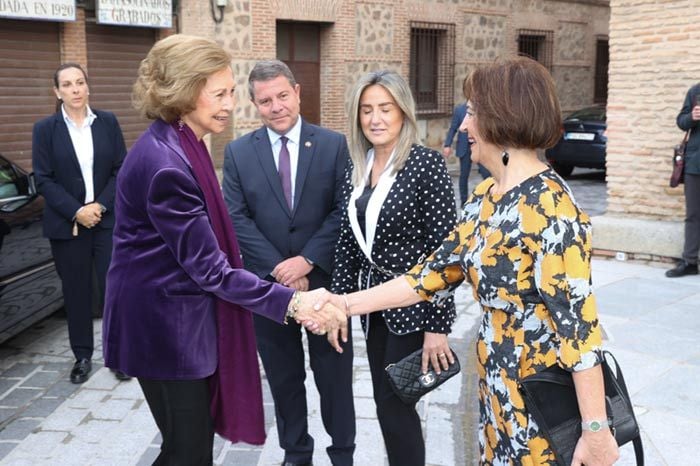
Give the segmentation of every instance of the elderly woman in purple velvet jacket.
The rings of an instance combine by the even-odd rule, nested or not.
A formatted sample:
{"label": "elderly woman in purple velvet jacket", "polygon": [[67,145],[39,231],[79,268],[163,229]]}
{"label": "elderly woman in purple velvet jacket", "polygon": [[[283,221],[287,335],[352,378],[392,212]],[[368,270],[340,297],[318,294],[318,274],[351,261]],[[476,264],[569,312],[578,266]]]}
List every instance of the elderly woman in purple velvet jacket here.
{"label": "elderly woman in purple velvet jacket", "polygon": [[[261,389],[250,311],[283,324],[288,317],[304,322],[311,316],[299,309],[314,298],[314,292],[302,293],[261,279],[242,269],[239,249],[207,148],[201,139],[208,133],[219,133],[227,128],[234,103],[234,85],[230,55],[212,41],[192,36],[173,35],[156,43],[140,66],[133,97],[135,106],[148,118],[155,120],[129,151],[117,180],[113,258],[108,274],[103,329],[104,358],[107,366],[137,377],[163,439],[159,457],[154,464],[211,465],[214,430],[229,440],[260,444],[265,441]],[[327,331],[346,333],[345,313],[329,306],[313,316],[325,321]]]}

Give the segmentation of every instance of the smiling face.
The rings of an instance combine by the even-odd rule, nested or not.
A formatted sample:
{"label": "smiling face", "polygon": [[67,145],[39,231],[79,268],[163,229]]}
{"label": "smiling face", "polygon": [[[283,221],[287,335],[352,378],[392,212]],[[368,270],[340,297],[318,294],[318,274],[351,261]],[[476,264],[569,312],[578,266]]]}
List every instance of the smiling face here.
{"label": "smiling face", "polygon": [[229,67],[214,73],[209,76],[197,99],[194,110],[180,117],[193,131],[199,140],[208,133],[221,133],[228,125],[235,103],[235,98],[234,94],[235,84],[232,71]]}
{"label": "smiling face", "polygon": [[484,140],[478,129],[477,120],[477,112],[470,100],[467,103],[467,112],[459,130],[468,134],[468,140],[471,150],[471,158],[472,162],[479,163],[489,168],[491,158],[500,154],[499,148],[495,145]]}
{"label": "smiling face", "polygon": [[88,104],[88,100],[89,90],[86,77],[80,69],[72,67],[61,70],[58,74],[58,87],[54,87],[54,91],[58,99],[62,101],[64,106],[68,112],[84,112]]}
{"label": "smiling face", "polygon": [[365,88],[360,97],[359,108],[359,119],[363,134],[376,150],[392,151],[398,141],[404,120],[404,114],[390,93],[381,85],[374,84]]}
{"label": "smiling face", "polygon": [[253,81],[254,96],[251,100],[257,109],[264,125],[278,134],[283,135],[287,133],[296,123],[300,112],[300,85],[297,84],[293,86],[285,76],[279,76],[265,81]]}

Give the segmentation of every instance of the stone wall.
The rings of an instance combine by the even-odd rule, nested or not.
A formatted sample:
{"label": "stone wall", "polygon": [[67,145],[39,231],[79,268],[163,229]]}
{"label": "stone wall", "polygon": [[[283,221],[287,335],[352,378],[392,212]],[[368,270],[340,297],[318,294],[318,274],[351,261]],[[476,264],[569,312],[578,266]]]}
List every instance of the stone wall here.
{"label": "stone wall", "polygon": [[[609,10],[606,0],[292,0],[232,0],[226,8],[223,23],[216,25],[211,19],[208,0],[181,0],[181,32],[211,37],[222,43],[234,56],[233,65],[238,88],[238,102],[231,130],[212,140],[212,151],[219,166],[225,140],[244,134],[259,126],[260,122],[247,93],[247,75],[256,60],[274,58],[276,53],[275,30],[277,20],[314,21],[321,23],[321,119],[323,125],[342,132],[347,132],[346,103],[353,85],[359,76],[370,70],[393,69],[408,78],[410,53],[410,21],[450,23],[455,25],[454,102],[462,101],[462,80],[473,67],[517,50],[517,29],[547,29],[554,33],[554,59],[553,74],[560,87],[565,111],[592,102],[593,74],[596,35],[606,35]],[[449,125],[450,116],[421,121],[420,131],[424,144],[439,148]]]}

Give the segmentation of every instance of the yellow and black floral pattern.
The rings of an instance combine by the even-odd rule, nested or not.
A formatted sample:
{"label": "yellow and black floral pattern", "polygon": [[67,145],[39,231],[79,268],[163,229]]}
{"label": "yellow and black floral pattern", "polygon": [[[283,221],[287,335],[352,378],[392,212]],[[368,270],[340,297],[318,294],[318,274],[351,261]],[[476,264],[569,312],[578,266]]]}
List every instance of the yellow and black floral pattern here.
{"label": "yellow and black floral pattern", "polygon": [[425,262],[413,268],[407,275],[409,282],[424,299],[439,302],[447,298],[464,279],[468,280],[483,311],[477,344],[479,380],[481,465],[547,465],[556,463],[547,443],[533,419],[529,416],[518,388],[519,380],[556,363],[570,371],[584,370],[599,363],[596,352],[601,344],[601,336],[590,276],[591,227],[589,218],[576,204],[568,187],[560,177],[550,169],[528,179],[502,196],[490,193],[494,181],[490,178],[481,183],[464,206],[462,219],[436,252]]}

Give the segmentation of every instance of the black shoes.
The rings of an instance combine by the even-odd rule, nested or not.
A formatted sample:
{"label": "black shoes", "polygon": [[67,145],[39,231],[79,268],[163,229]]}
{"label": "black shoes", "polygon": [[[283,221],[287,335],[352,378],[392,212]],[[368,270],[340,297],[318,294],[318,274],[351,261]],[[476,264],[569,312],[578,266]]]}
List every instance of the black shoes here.
{"label": "black shoes", "polygon": [[131,379],[132,377],[120,370],[116,370],[112,369],[112,371],[116,379],[120,381],[127,381]]}
{"label": "black shoes", "polygon": [[[70,374],[70,381],[75,384],[82,384],[89,378],[92,367],[90,359],[80,359],[75,362]],[[129,381],[132,377],[119,370],[112,370],[113,373],[116,379],[120,381]]]}
{"label": "black shoes", "polygon": [[684,261],[680,261],[675,268],[666,271],[665,275],[670,278],[681,277],[687,275],[698,275],[698,264],[691,264]]}
{"label": "black shoes", "polygon": [[78,359],[75,363],[71,371],[70,376],[70,381],[75,384],[81,384],[85,382],[89,377],[92,368],[91,365],[91,361],[88,359]]}

